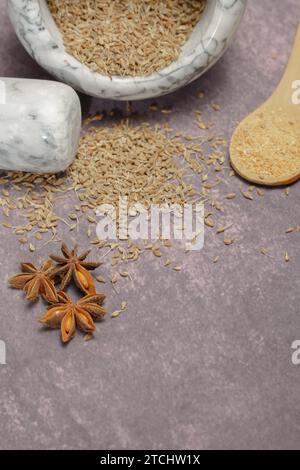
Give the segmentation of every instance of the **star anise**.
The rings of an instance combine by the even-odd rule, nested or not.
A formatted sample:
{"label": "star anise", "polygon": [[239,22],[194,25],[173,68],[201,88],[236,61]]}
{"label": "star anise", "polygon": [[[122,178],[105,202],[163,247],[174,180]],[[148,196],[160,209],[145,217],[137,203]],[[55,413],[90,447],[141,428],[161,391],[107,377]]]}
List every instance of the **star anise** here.
{"label": "star anise", "polygon": [[69,250],[67,246],[63,242],[61,249],[63,256],[50,255],[50,258],[56,262],[57,266],[53,269],[52,274],[55,276],[62,276],[60,289],[63,291],[73,278],[78,287],[87,294],[96,294],[94,280],[88,270],[94,270],[102,263],[84,261],[90,252],[89,250],[78,256],[77,249],[78,251],[77,245],[73,250]]}
{"label": "star anise", "polygon": [[47,302],[53,303],[58,301],[57,293],[52,278],[54,277],[51,273],[53,269],[53,264],[51,260],[47,260],[39,269],[31,263],[21,263],[21,267],[23,272],[9,279],[9,283],[13,288],[22,289],[27,293],[26,298],[31,301],[36,300],[40,294]]}
{"label": "star anise", "polygon": [[103,294],[87,295],[76,302],[72,302],[69,296],[63,292],[58,292],[58,298],[59,302],[49,308],[48,312],[41,318],[38,320],[44,325],[53,328],[61,328],[61,334],[62,340],[65,344],[70,341],[74,335],[77,327],[84,332],[90,334],[95,330],[95,326],[94,321],[100,320],[105,316],[106,310],[101,306],[106,296]]}

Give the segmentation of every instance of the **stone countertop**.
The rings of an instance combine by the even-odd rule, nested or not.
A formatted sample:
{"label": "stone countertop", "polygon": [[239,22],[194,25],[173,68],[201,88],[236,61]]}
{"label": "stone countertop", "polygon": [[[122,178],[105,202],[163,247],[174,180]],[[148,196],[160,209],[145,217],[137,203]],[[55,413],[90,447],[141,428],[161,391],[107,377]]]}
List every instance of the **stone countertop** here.
{"label": "stone countertop", "polygon": [[[183,273],[167,272],[151,257],[133,265],[133,282],[125,284],[120,295],[111,298],[109,306],[117,305],[126,298],[129,308],[120,318],[107,320],[98,326],[96,340],[84,343],[79,334],[66,348],[61,346],[58,332],[42,331],[34,319],[41,313],[38,306],[31,310],[21,301],[22,293],[7,289],[7,278],[16,272],[21,259],[42,260],[41,252],[30,255],[9,232],[1,228],[1,265],[0,339],[6,342],[8,364],[0,366],[0,449],[208,449],[299,448],[300,408],[299,400],[300,368],[291,363],[291,343],[300,338],[300,232],[287,236],[284,231],[290,226],[300,225],[300,184],[294,184],[288,197],[281,188],[266,191],[265,197],[253,203],[241,197],[228,207],[227,216],[233,224],[237,243],[228,248],[207,230],[204,250],[196,255],[182,257]],[[201,79],[175,94],[156,100],[159,106],[171,106],[174,112],[166,118],[174,128],[192,132],[194,110],[201,108],[209,117],[211,101],[219,103],[223,111],[214,114],[215,132],[229,138],[237,122],[265,99],[273,90],[281,76],[289,54],[300,15],[298,0],[251,0],[236,40],[222,60]],[[0,0],[0,76],[49,78],[25,52],[13,33],[6,15],[6,0]],[[126,105],[81,97],[85,115],[98,110],[118,108],[119,112],[126,114]],[[134,110],[146,117],[150,100],[133,104]],[[75,242],[86,244],[85,236],[67,235]],[[231,189],[238,190],[243,182],[233,177]],[[260,255],[260,247],[268,247],[271,257]],[[200,90],[206,91],[200,105],[195,97]],[[292,260],[286,264],[283,256],[287,250]],[[216,265],[211,262],[218,253],[221,259]]]}

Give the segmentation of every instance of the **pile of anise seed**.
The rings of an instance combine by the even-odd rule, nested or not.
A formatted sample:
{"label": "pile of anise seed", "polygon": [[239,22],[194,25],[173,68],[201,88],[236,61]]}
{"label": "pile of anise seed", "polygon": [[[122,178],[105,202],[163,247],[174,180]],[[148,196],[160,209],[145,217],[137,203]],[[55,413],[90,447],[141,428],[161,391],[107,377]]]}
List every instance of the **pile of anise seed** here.
{"label": "pile of anise seed", "polygon": [[[100,266],[101,263],[85,261],[91,250],[89,250],[79,256],[77,246],[71,250],[63,243],[61,249],[63,256],[50,255],[50,259],[44,262],[42,266],[38,268],[29,262],[25,263],[21,263],[22,273],[16,275],[9,280],[10,285],[14,288],[23,289],[26,294],[26,299],[30,301],[34,301],[40,296],[49,304],[48,311],[38,321],[49,328],[61,328],[61,336],[63,343],[69,342],[75,334],[77,328],[87,334],[86,339],[90,339],[96,328],[94,322],[101,320],[105,316],[106,312],[102,305],[106,296],[100,293],[96,293],[95,283],[93,278],[89,271],[93,270]],[[72,280],[76,285],[85,295],[74,303],[65,291]],[[60,282],[60,289],[58,292],[55,286],[56,282]]]}
{"label": "pile of anise seed", "polygon": [[109,76],[147,76],[166,67],[178,59],[182,47],[189,37],[194,27],[199,22],[206,5],[206,0],[82,0],[48,0],[47,4],[56,23],[61,32],[66,50],[78,60],[94,71]]}

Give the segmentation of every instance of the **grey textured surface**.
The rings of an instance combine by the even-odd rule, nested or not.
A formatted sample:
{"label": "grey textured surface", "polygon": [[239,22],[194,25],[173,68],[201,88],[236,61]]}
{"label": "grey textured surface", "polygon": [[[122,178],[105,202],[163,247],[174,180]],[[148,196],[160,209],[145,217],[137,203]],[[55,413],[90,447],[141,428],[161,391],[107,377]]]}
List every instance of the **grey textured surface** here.
{"label": "grey textured surface", "polygon": [[[289,236],[284,233],[287,227],[300,224],[300,184],[295,184],[288,198],[280,189],[267,191],[266,197],[253,203],[240,197],[229,206],[227,219],[235,223],[236,245],[228,249],[207,231],[205,250],[195,256],[183,258],[184,272],[167,274],[154,259],[133,266],[134,283],[123,284],[122,294],[129,302],[128,311],[118,319],[108,319],[100,326],[95,340],[85,344],[79,334],[66,349],[61,346],[57,332],[41,331],[35,320],[39,312],[23,306],[21,293],[7,290],[7,277],[15,273],[20,259],[28,258],[27,252],[22,252],[17,241],[1,228],[1,272],[0,337],[7,344],[7,364],[0,366],[0,411],[1,415],[0,447],[4,449],[25,448],[75,449],[92,448],[106,449],[125,448],[173,449],[252,448],[299,448],[300,440],[300,369],[291,363],[291,343],[300,337],[300,256],[299,252],[300,232]],[[221,61],[206,75],[180,92],[161,99],[157,103],[173,106],[174,113],[168,118],[174,128],[193,131],[193,111],[200,105],[195,98],[197,91],[204,89],[207,93],[202,105],[207,115],[211,99],[221,104],[222,112],[216,117],[216,131],[230,137],[236,122],[268,96],[281,77],[292,43],[300,12],[298,0],[251,0],[236,41]],[[22,49],[14,35],[5,14],[5,0],[0,0],[0,75],[38,78],[47,77]],[[102,108],[111,109],[119,104],[83,98],[85,113]],[[273,257],[263,257],[258,251],[261,246],[268,246]],[[134,106],[142,114],[146,111],[149,101]],[[238,190],[240,182],[233,178],[229,190]],[[213,265],[211,260],[218,252],[221,257],[219,264]],[[286,249],[290,254],[292,261],[286,264],[283,259]],[[112,297],[108,304],[111,309],[119,300]],[[31,258],[40,262],[40,251]]]}

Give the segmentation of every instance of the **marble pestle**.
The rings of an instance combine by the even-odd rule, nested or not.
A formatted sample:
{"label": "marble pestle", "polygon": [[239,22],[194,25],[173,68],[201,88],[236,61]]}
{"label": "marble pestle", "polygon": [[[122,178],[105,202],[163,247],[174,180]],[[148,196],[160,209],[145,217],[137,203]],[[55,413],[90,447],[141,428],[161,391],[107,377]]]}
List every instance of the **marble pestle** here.
{"label": "marble pestle", "polygon": [[10,78],[0,78],[0,170],[23,171],[38,173],[55,173],[65,170],[73,161],[77,151],[81,128],[81,108],[79,99],[76,93],[71,87],[61,83],[52,81]]}

